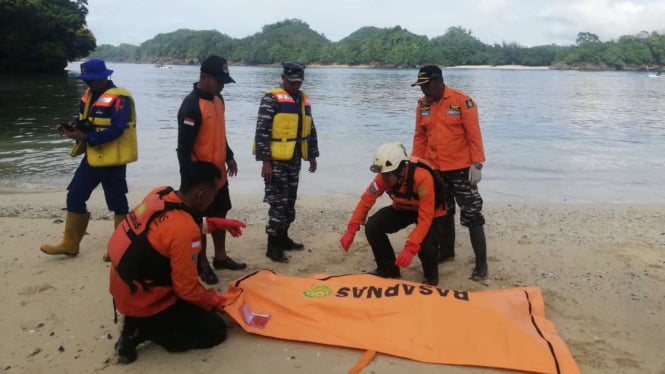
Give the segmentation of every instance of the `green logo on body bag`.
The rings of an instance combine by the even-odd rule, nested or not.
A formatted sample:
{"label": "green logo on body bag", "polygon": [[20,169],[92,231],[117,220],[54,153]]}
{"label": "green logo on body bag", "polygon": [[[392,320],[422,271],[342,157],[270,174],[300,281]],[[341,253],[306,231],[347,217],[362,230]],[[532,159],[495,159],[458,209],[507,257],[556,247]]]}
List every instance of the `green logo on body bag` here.
{"label": "green logo on body bag", "polygon": [[315,286],[310,289],[303,291],[303,296],[307,297],[308,298],[319,298],[326,297],[333,294],[333,290],[329,287],[324,285],[318,285],[316,286]]}

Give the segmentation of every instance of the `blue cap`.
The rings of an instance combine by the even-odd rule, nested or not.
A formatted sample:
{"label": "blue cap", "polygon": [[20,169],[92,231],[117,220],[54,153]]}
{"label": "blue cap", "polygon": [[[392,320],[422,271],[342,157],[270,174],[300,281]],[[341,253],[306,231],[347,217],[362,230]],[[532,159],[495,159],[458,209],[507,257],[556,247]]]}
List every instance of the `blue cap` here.
{"label": "blue cap", "polygon": [[109,76],[113,73],[113,70],[107,69],[104,61],[100,59],[90,59],[80,65],[80,70],[81,72],[77,79],[88,80],[95,80],[107,78]]}

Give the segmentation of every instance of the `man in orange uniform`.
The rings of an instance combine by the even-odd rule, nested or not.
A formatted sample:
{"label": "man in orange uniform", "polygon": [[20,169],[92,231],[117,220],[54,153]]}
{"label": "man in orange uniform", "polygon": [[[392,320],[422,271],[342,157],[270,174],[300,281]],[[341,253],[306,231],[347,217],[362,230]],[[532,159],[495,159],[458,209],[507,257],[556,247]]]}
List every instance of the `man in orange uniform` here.
{"label": "man in orange uniform", "polygon": [[[424,277],[423,283],[436,286],[439,281],[436,249],[435,244],[439,241],[436,221],[445,215],[445,203],[442,190],[435,191],[437,174],[423,161],[416,159],[408,160],[404,146],[399,143],[386,143],[379,147],[374,156],[374,163],[369,169],[378,174],[363,194],[348,224],[346,232],[340,240],[343,250],[348,250],[360,225],[365,224],[365,233],[374,255],[378,267],[371,274],[389,278],[396,278],[400,276],[399,267],[408,267],[414,255],[419,255],[423,269]],[[396,232],[411,224],[415,224],[405,243],[404,248],[396,259],[394,251],[387,234]],[[366,223],[367,214],[377,200],[385,191],[393,201],[392,205],[382,208],[369,218]],[[442,188],[442,181],[437,184]]]}
{"label": "man in orange uniform", "polygon": [[[229,73],[227,62],[224,58],[212,54],[201,63],[199,82],[195,83],[192,91],[183,101],[177,115],[178,123],[178,141],[177,152],[181,175],[187,171],[192,161],[207,161],[216,165],[223,174],[219,181],[219,190],[215,199],[205,212],[205,216],[224,218],[231,207],[227,174],[227,164],[229,177],[237,175],[237,165],[227,141],[225,123],[225,107],[224,100],[221,94],[225,84],[235,83]],[[245,263],[236,262],[227,255],[225,231],[212,233],[214,249],[213,268],[218,269],[242,270],[247,267]],[[206,239],[204,235],[202,245],[202,255],[199,259],[198,269],[200,278],[208,284],[216,284],[218,279],[215,273],[211,268],[206,253]]]}
{"label": "man in orange uniform", "polygon": [[218,193],[218,181],[221,177],[220,171],[214,164],[206,162],[193,162],[183,175],[180,190],[176,191],[169,187],[159,187],[150,192],[138,206],[132,210],[120,224],[109,241],[108,252],[112,264],[110,274],[110,290],[116,307],[125,317],[122,333],[115,346],[117,356],[121,363],[132,363],[137,357],[136,346],[146,340],[151,340],[170,351],[182,351],[190,349],[212,347],[224,341],[226,336],[226,324],[217,313],[223,310],[225,298],[211,289],[207,291],[198,281],[196,264],[201,248],[201,233],[227,230],[234,236],[241,236],[241,228],[246,226],[241,221],[216,218],[201,218],[198,214],[206,209]]}
{"label": "man in orange uniform", "polygon": [[454,224],[455,202],[461,207],[461,224],[469,228],[471,242],[475,256],[475,266],[470,279],[479,280],[487,278],[488,274],[486,243],[483,226],[485,222],[482,212],[482,199],[478,191],[477,185],[481,179],[481,170],[485,159],[482,138],[479,124],[477,107],[473,100],[463,92],[444,85],[441,69],[433,64],[420,68],[418,79],[412,86],[420,86],[424,95],[419,101],[416,113],[416,123],[412,155],[429,160],[440,173],[446,188],[448,213],[441,221],[442,240],[439,251],[439,262],[454,257],[455,229]]}

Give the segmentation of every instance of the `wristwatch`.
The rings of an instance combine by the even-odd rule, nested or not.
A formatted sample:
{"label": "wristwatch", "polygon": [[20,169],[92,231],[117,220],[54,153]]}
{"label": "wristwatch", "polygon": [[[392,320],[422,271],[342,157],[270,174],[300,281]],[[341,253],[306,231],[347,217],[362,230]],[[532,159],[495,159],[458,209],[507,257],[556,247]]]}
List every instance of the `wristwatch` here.
{"label": "wristwatch", "polygon": [[481,170],[483,166],[483,164],[481,163],[474,163],[473,165],[476,169]]}

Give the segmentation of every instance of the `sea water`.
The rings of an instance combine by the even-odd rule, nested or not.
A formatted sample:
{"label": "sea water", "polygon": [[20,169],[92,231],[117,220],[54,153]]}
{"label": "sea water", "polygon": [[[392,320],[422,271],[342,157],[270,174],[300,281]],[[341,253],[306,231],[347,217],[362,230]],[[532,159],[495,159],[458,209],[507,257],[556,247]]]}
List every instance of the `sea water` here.
{"label": "sea water", "polygon": [[[478,106],[486,157],[480,191],[485,200],[531,202],[607,202],[664,203],[665,194],[665,80],[649,79],[647,74],[631,72],[596,72],[444,68],[445,83],[468,93]],[[313,117],[318,132],[320,155],[316,174],[307,173],[308,163],[303,163],[299,193],[303,195],[360,195],[374,175],[369,171],[374,150],[384,142],[399,141],[411,151],[417,100],[422,94],[418,87],[409,86],[417,77],[417,69],[396,69],[307,67],[303,88],[311,96]],[[68,184],[80,159],[68,155],[72,141],[55,133],[55,124],[71,119],[78,111],[78,100],[86,86],[76,79],[78,62],[67,66],[69,73],[58,75],[0,76],[0,191],[26,191],[62,189]],[[139,161],[128,165],[127,178],[130,189],[178,184],[176,113],[183,99],[190,91],[199,74],[199,66],[175,66],[158,68],[152,65],[109,63],[115,84],[130,90],[135,98],[138,117]],[[280,67],[230,66],[230,73],[237,83],[226,85],[223,92],[226,105],[227,135],[239,168],[239,175],[230,179],[231,193],[261,194],[263,190],[259,164],[251,153],[258,106],[264,92],[280,83]]]}

